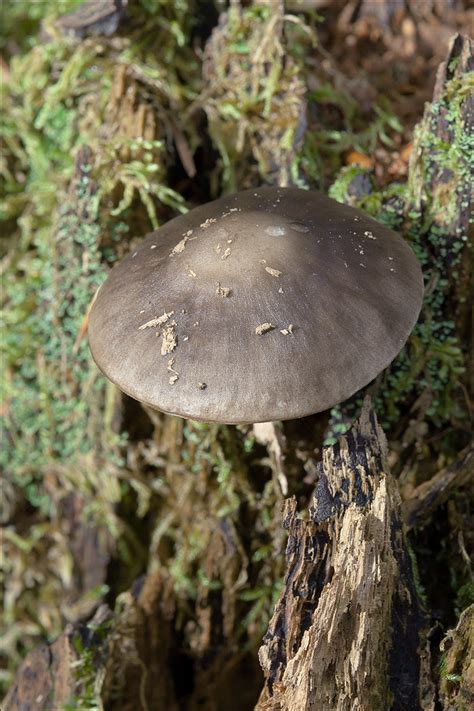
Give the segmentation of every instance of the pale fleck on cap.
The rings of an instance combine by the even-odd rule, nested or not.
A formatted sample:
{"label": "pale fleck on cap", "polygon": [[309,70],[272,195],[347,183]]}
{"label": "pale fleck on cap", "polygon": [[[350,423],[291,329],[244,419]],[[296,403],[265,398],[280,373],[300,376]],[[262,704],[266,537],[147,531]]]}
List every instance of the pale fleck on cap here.
{"label": "pale fleck on cap", "polygon": [[229,423],[245,423],[297,418],[321,411],[342,402],[377,376],[401,350],[417,319],[422,304],[423,282],[420,266],[408,244],[393,231],[354,208],[337,203],[320,193],[291,188],[267,187],[239,192],[194,209],[147,236],[138,248],[117,265],[99,291],[89,317],[89,340],[93,357],[104,374],[130,396],[154,408],[198,420]]}

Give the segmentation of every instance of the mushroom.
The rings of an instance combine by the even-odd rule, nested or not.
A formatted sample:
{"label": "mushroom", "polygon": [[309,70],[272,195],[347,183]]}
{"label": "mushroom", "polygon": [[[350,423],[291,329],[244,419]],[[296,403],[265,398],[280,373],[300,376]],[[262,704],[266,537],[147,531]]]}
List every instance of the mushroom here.
{"label": "mushroom", "polygon": [[[98,292],[89,319],[89,338],[92,354],[99,368],[126,393],[155,409],[207,422],[250,423],[298,418],[330,408],[341,402],[372,381],[399,353],[418,318],[424,292],[421,268],[408,244],[397,234],[357,209],[335,202],[321,193],[291,188],[264,187],[223,197],[174,219],[149,236],[113,270]],[[180,377],[170,377],[170,357],[175,371]]]}

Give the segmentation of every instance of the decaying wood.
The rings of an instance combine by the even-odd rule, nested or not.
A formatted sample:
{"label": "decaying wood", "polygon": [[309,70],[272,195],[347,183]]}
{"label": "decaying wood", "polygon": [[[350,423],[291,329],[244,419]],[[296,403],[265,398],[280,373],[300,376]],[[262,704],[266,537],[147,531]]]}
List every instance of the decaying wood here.
{"label": "decaying wood", "polygon": [[[432,148],[432,144],[427,138],[434,136],[448,144],[454,143],[457,122],[450,113],[450,106],[453,96],[452,82],[458,82],[469,77],[474,68],[473,41],[468,37],[457,34],[452,37],[446,58],[438,68],[432,102],[426,106],[422,121],[418,125],[410,158],[410,176],[409,185],[413,201],[417,208],[426,208],[427,204],[440,206],[438,210],[431,209],[430,223],[446,232],[447,247],[454,243],[460,234],[467,234],[470,222],[470,196],[461,185],[465,178],[454,166],[446,166]],[[460,96],[459,117],[463,126],[468,134],[474,120],[474,98],[466,83],[466,89]],[[449,203],[454,195],[456,209],[448,209]],[[427,169],[425,159],[429,164]]]}
{"label": "decaying wood", "polygon": [[114,542],[110,534],[87,521],[86,507],[89,502],[77,492],[71,492],[58,502],[60,528],[61,532],[68,544],[72,561],[72,571],[70,583],[66,589],[62,609],[64,615],[69,622],[74,622],[88,619],[101,602],[97,591],[106,583],[107,569],[114,551]]}
{"label": "decaying wood", "polygon": [[425,645],[425,619],[418,600],[402,528],[398,488],[386,466],[386,441],[367,400],[360,418],[350,431],[332,447],[325,448],[311,505],[306,518],[298,517],[295,498],[285,503],[284,525],[289,531],[285,585],[259,654],[267,681],[255,711],[401,711],[432,710],[432,688],[428,673],[429,663],[421,652]]}
{"label": "decaying wood", "polygon": [[50,645],[44,645],[28,654],[18,671],[13,684],[1,707],[2,711],[58,711],[70,705],[76,709],[89,708],[86,701],[92,684],[98,699],[110,711],[134,711],[139,708],[160,711],[178,711],[174,680],[171,670],[176,649],[173,620],[175,613],[173,589],[170,579],[166,574],[158,573],[139,580],[129,592],[123,594],[116,612],[112,613],[106,605],[102,605],[88,624],[69,624],[57,640]]}
{"label": "decaying wood", "polygon": [[108,36],[114,34],[117,30],[124,16],[128,0],[91,0],[82,5],[74,11],[60,17],[55,23],[57,28],[65,35],[76,39],[80,39],[92,35],[104,35]]}
{"label": "decaying wood", "polygon": [[[119,596],[114,613],[106,605],[102,605],[88,624],[70,624],[54,643],[42,646],[28,654],[18,671],[13,684],[1,707],[1,711],[59,711],[66,708],[87,709],[92,687],[97,711],[222,711],[239,711],[253,706],[261,683],[260,671],[253,652],[239,649],[229,637],[227,610],[221,610],[220,590],[210,590],[197,601],[197,620],[189,619],[186,624],[195,626],[195,645],[191,648],[183,643],[183,635],[180,631],[173,580],[164,570],[138,579],[131,589]],[[223,526],[211,544],[206,574],[210,575],[212,562],[220,567],[221,576],[231,575],[238,561],[237,551],[232,549],[232,533]],[[241,679],[247,679],[243,689]]]}
{"label": "decaying wood", "polygon": [[[456,34],[451,39],[446,58],[438,68],[432,103],[426,105],[422,121],[418,124],[410,160],[409,181],[410,201],[417,209],[421,209],[428,224],[442,235],[442,241],[432,250],[441,256],[445,265],[449,285],[446,302],[449,318],[454,318],[460,343],[465,344],[468,357],[465,380],[469,388],[469,372],[473,372],[471,355],[474,350],[474,338],[471,307],[474,284],[474,273],[472,267],[472,248],[468,247],[472,239],[472,183],[468,143],[474,122],[474,94],[471,89],[474,66],[473,40],[466,35]],[[465,148],[459,154],[459,159],[448,165],[442,155],[433,149],[433,145],[455,145],[460,130],[465,137]],[[459,255],[460,263],[456,258],[460,237],[466,241]],[[471,375],[470,398],[474,397],[474,382]],[[459,96],[459,105],[453,111],[454,98]]]}
{"label": "decaying wood", "polygon": [[10,689],[1,706],[2,711],[46,711],[52,709],[61,709],[70,699],[70,694],[74,681],[74,675],[71,663],[77,658],[71,642],[72,626],[71,624],[52,645],[44,644],[29,653],[17,671],[14,682]]}
{"label": "decaying wood", "polygon": [[[447,57],[439,66],[436,75],[436,81],[433,96],[434,101],[441,99],[446,87],[447,82],[453,79],[458,79],[474,69],[473,42],[471,38],[467,35],[455,34],[451,39]],[[466,113],[469,106],[472,107],[474,100],[472,96],[466,95]],[[439,122],[443,122],[443,117],[441,117]]]}
{"label": "decaying wood", "polygon": [[139,709],[177,711],[179,707],[176,697],[175,684],[171,670],[177,653],[177,641],[174,633],[175,601],[172,580],[165,572],[158,572],[138,580],[131,590],[121,597],[122,609],[115,617],[111,633],[108,635],[107,656],[104,662],[103,683],[100,691],[103,707],[109,711],[135,711]]}
{"label": "decaying wood", "polygon": [[462,450],[454,462],[440,471],[428,481],[421,484],[413,491],[409,499],[404,502],[403,511],[405,521],[409,529],[415,528],[426,520],[438,506],[445,502],[453,490],[465,484],[474,477],[474,447],[470,445]]}
{"label": "decaying wood", "polygon": [[440,666],[441,677],[440,682],[440,693],[445,711],[469,709],[474,707],[474,605],[470,605],[461,615],[457,627],[449,631],[441,643],[440,647],[443,657]]}

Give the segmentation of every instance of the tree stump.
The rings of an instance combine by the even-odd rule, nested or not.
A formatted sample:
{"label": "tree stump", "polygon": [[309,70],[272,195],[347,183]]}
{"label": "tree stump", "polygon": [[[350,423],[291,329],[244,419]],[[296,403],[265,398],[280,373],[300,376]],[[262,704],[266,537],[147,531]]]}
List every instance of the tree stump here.
{"label": "tree stump", "polygon": [[386,440],[367,399],[359,420],[334,446],[325,448],[311,505],[305,516],[298,516],[295,498],[287,500],[284,507],[284,526],[288,529],[287,568],[284,587],[259,654],[266,680],[256,711],[397,711],[432,709],[432,687],[429,675],[429,654],[427,644],[427,623],[417,592],[402,524],[400,499],[396,482],[387,469]]}

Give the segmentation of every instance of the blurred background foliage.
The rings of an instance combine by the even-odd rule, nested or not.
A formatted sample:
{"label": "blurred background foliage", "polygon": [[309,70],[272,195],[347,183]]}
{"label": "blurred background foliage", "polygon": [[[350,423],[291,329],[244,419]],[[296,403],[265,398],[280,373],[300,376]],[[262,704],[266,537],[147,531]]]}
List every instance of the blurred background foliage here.
{"label": "blurred background foliage", "polygon": [[[66,622],[85,621],[104,599],[111,607],[138,576],[166,569],[171,577],[178,607],[175,624],[189,658],[218,660],[222,649],[256,650],[279,591],[285,538],[280,523],[280,504],[288,491],[304,502],[312,491],[308,463],[317,461],[323,441],[331,444],[357,411],[357,398],[327,415],[281,426],[287,449],[286,485],[250,427],[221,427],[190,422],[144,410],[105,381],[91,360],[87,344],[87,311],[96,290],[113,264],[144,234],[175,215],[226,192],[264,183],[324,189],[337,200],[356,205],[402,233],[414,248],[425,270],[426,296],[422,317],[404,350],[376,385],[375,400],[390,441],[392,464],[406,492],[455,459],[472,426],[467,377],[469,342],[466,334],[468,205],[471,146],[465,130],[463,108],[473,81],[452,69],[446,85],[423,115],[427,73],[433,86],[434,68],[446,52],[448,43],[422,47],[402,25],[397,81],[392,78],[391,34],[369,35],[363,50],[363,25],[349,27],[337,9],[317,10],[311,3],[130,0],[109,34],[96,22],[73,30],[63,17],[81,5],[80,0],[6,1],[1,8],[2,112],[0,125],[2,196],[2,417],[1,491],[3,619],[0,630],[0,682],[7,687],[22,656],[40,640],[55,638]],[[436,602],[446,625],[472,600],[472,574],[464,553],[473,540],[459,541],[471,512],[467,497],[458,496],[456,513],[445,511],[414,540],[423,581],[448,567],[449,575]],[[386,74],[369,74],[374,54],[385,59]],[[450,131],[440,140],[437,121],[441,113]],[[452,32],[462,23],[461,15],[448,16]],[[408,106],[400,75],[411,85]],[[353,60],[340,58],[343,44]]]}

